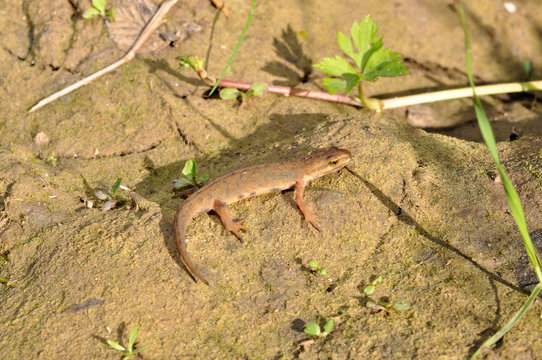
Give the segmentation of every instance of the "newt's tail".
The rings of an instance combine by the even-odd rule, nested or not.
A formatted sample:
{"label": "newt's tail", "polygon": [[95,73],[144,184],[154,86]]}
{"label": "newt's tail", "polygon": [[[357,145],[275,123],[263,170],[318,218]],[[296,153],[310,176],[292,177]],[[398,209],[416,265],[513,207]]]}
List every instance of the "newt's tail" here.
{"label": "newt's tail", "polygon": [[177,211],[174,220],[174,234],[177,248],[179,252],[182,261],[195,281],[199,279],[209,286],[209,283],[204,276],[200,273],[191,260],[188,254],[186,247],[185,238],[186,228],[188,224],[192,219],[192,211],[185,206],[180,206]]}

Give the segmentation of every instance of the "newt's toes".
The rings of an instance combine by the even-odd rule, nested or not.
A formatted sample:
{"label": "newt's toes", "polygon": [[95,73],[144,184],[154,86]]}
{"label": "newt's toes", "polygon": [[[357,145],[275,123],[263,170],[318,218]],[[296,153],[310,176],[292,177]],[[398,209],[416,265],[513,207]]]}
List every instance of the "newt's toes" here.
{"label": "newt's toes", "polygon": [[318,220],[318,218],[316,215],[312,214],[309,214],[312,216],[306,216],[305,219],[308,222],[317,230],[320,231],[322,231],[320,227],[317,223],[316,220]]}

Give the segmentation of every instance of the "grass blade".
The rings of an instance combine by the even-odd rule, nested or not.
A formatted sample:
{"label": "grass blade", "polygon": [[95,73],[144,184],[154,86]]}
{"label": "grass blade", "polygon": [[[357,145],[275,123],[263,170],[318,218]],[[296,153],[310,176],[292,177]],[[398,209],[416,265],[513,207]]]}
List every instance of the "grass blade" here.
{"label": "grass blade", "polygon": [[244,38],[249,27],[254,11],[257,1],[258,0],[253,0],[251,10],[250,10],[248,18],[242,33],[236,46],[231,56],[221,74],[219,78],[214,85],[209,94],[210,97],[214,92],[225,74],[225,73],[231,64]]}
{"label": "grass blade", "polygon": [[494,344],[504,336],[521,318],[531,305],[542,289],[542,274],[540,257],[531,239],[528,231],[525,217],[518,194],[513,186],[499,160],[495,139],[489,121],[481,103],[475,91],[475,86],[472,73],[472,58],[469,37],[463,5],[459,9],[465,37],[465,48],[466,66],[469,83],[472,89],[473,93],[474,106],[477,120],[483,138],[493,158],[501,177],[507,200],[512,214],[519,229],[527,252],[532,265],[538,278],[539,282],[535,287],[527,300],[516,314],[499,331],[484,342],[471,357],[471,359],[476,358],[484,347],[488,347]]}

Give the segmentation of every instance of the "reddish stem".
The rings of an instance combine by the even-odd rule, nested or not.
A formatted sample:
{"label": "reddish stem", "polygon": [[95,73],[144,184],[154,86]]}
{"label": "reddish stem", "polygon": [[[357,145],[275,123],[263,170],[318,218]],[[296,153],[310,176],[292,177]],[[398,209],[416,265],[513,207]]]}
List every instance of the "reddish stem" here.
{"label": "reddish stem", "polygon": [[[280,94],[287,96],[294,96],[317,99],[327,101],[345,104],[358,107],[362,107],[361,103],[347,96],[338,94],[330,94],[325,92],[310,90],[274,85],[268,85],[267,91],[271,93]],[[219,86],[224,87],[230,87],[248,91],[252,84],[243,82],[227,80],[220,80]]]}

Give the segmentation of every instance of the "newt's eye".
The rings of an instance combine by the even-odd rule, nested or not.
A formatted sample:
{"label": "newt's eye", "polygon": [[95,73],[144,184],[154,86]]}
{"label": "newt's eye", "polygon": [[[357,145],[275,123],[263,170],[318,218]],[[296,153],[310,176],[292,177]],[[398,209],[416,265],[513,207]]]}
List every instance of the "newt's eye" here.
{"label": "newt's eye", "polygon": [[338,159],[334,159],[330,161],[330,164],[333,165],[337,165],[338,163]]}

